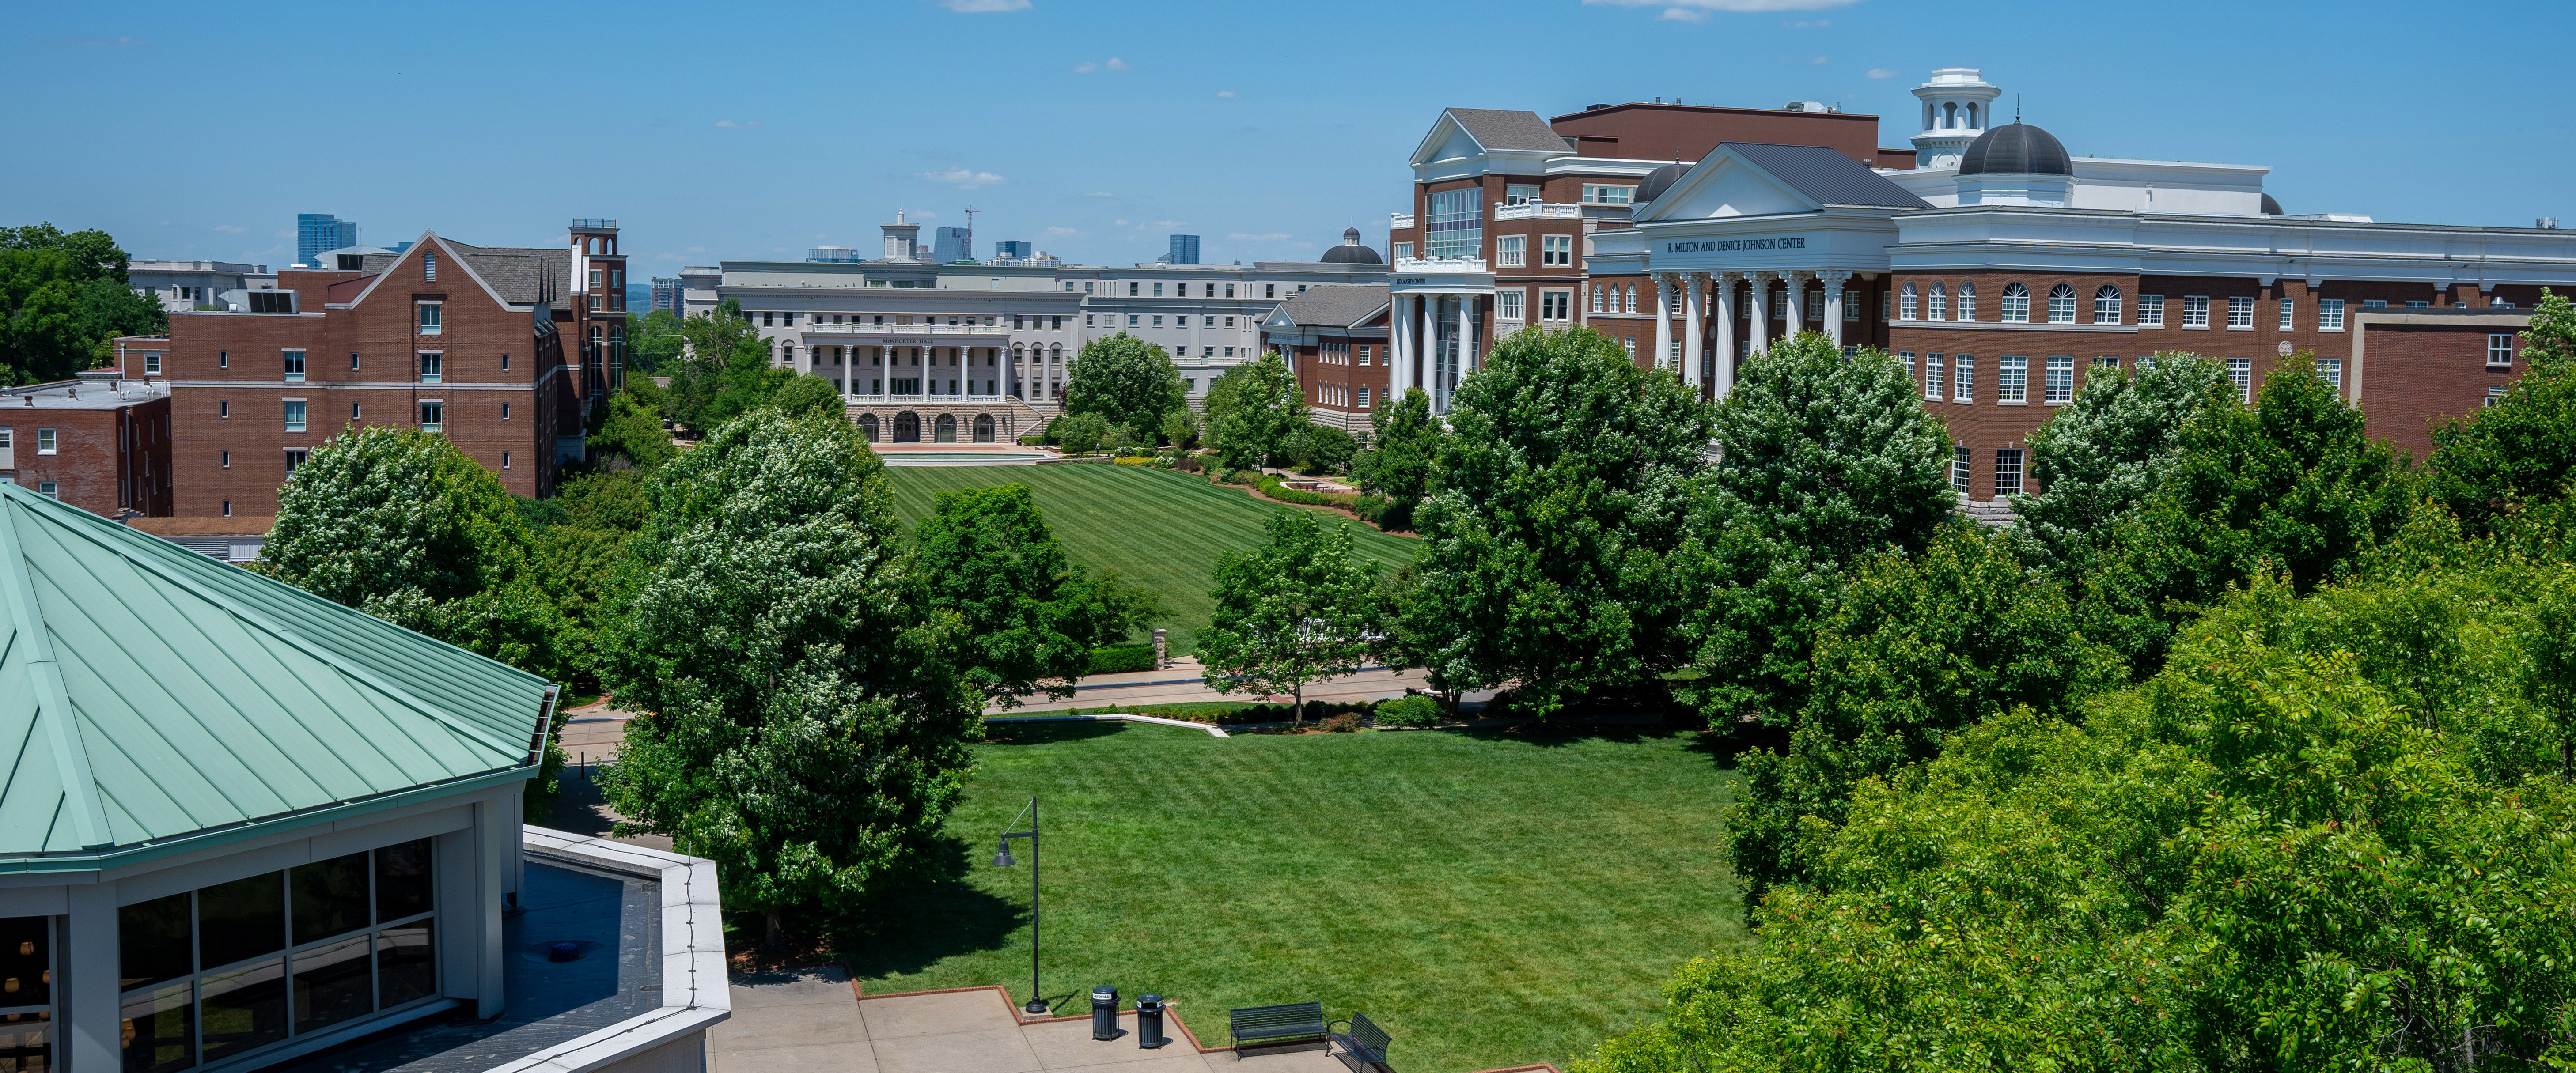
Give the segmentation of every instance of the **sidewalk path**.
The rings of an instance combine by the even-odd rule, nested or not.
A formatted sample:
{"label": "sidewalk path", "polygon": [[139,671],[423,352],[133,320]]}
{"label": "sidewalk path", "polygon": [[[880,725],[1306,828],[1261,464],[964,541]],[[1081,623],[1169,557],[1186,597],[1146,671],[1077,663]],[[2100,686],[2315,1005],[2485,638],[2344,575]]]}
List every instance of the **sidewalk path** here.
{"label": "sidewalk path", "polygon": [[[1204,667],[1193,657],[1180,657],[1169,669],[1088,676],[1078,681],[1074,697],[1055,701],[1042,694],[1023,695],[1018,708],[987,707],[986,715],[1027,714],[1078,707],[1092,709],[1107,706],[1138,707],[1150,705],[1219,701],[1289,703],[1293,697],[1218,692],[1204,680]],[[1408,689],[1427,689],[1427,672],[1420,669],[1402,670],[1374,668],[1307,686],[1304,698],[1310,702],[1360,702],[1404,696]]]}

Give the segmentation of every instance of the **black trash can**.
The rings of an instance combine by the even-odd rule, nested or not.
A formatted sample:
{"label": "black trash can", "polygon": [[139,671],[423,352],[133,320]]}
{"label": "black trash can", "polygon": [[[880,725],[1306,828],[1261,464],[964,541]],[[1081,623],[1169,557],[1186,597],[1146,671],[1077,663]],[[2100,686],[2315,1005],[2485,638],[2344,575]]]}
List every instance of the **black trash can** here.
{"label": "black trash can", "polygon": [[1095,988],[1091,995],[1091,1004],[1093,1035],[1094,1040],[1114,1040],[1120,1033],[1117,1025],[1118,1003],[1117,990],[1111,986],[1104,985]]}
{"label": "black trash can", "polygon": [[1139,1046],[1144,1049],[1157,1049],[1171,1042],[1164,1034],[1163,1025],[1165,1008],[1161,995],[1149,994],[1140,997],[1135,1006],[1138,1024]]}

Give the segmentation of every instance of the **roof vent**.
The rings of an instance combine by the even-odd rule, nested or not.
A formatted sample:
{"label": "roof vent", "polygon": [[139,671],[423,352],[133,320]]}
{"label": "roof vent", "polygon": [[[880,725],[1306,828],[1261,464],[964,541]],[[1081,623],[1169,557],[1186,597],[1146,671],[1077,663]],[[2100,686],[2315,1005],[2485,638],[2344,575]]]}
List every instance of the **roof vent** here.
{"label": "roof vent", "polygon": [[2553,230],[2558,228],[2559,220],[2555,217],[2538,217],[2535,222],[2535,227],[2539,229]]}
{"label": "roof vent", "polygon": [[1828,110],[1822,102],[1812,101],[1792,101],[1782,106],[1782,110],[1792,112],[1805,112],[1822,113]]}
{"label": "roof vent", "polygon": [[1607,109],[1610,105],[1603,103],[1594,103],[1586,106],[1586,112]]}

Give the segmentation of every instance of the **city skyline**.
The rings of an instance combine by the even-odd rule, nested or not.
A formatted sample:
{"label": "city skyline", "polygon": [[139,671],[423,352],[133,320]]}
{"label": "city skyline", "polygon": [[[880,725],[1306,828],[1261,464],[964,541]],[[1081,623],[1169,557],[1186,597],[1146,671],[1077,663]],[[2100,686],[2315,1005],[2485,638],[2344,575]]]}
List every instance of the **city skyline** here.
{"label": "city skyline", "polygon": [[[1590,103],[1653,99],[1763,108],[1808,99],[1881,116],[1879,144],[1901,147],[1916,128],[1911,90],[1939,66],[1976,67],[2075,154],[2269,165],[2268,189],[2292,212],[2360,213],[2391,221],[2519,226],[2563,212],[2564,120],[2525,120],[2513,102],[2555,99],[2567,88],[2536,35],[2495,35],[2495,26],[2539,21],[2546,8],[2506,8],[2469,25],[2422,19],[2392,4],[2277,10],[2256,21],[2214,5],[2163,8],[2153,16],[2071,9],[2051,20],[1965,20],[1938,6],[1822,0],[1550,1],[1450,10],[1323,4],[1286,23],[1191,5],[1105,9],[1053,0],[951,0],[841,9],[783,4],[728,18],[715,34],[689,31],[683,8],[468,13],[427,26],[365,10],[247,23],[174,5],[39,13],[6,45],[16,141],[74,150],[28,157],[15,177],[9,222],[106,228],[136,257],[292,263],[296,213],[333,212],[381,244],[435,229],[471,243],[553,245],[572,215],[623,220],[639,280],[725,259],[798,259],[813,245],[874,246],[875,225],[902,209],[927,228],[975,224],[979,257],[1009,239],[1079,264],[1152,262],[1176,231],[1203,235],[1206,262],[1313,258],[1353,225],[1380,251],[1410,179],[1403,160],[1444,106],[1573,112]],[[223,79],[246,56],[310,56],[327,34],[351,59],[327,73],[338,92],[299,96],[283,121],[272,104],[229,106],[213,118],[153,105]],[[852,84],[817,74],[831,40],[969,41],[978,66],[958,77],[862,79],[859,94],[813,90]],[[2407,76],[2429,56],[2475,52],[2474,82]],[[1427,73],[1417,45],[1434,33],[1477,61]],[[678,93],[596,88],[601,71],[685,85]],[[2281,31],[2331,25],[2334,48],[2283,49]],[[99,151],[105,129],[151,149],[157,167]],[[1245,54],[1311,57],[1277,75],[1250,76]],[[597,60],[558,62],[563,40],[581,41]],[[2343,30],[2403,18],[2404,36]],[[1556,42],[1569,36],[1596,43],[1572,55]]]}

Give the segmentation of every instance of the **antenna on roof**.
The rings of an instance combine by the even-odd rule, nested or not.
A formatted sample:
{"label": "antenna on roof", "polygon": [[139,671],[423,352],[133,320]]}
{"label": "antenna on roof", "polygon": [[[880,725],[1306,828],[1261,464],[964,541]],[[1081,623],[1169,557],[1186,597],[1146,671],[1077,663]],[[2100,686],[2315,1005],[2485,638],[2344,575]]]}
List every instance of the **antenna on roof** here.
{"label": "antenna on roof", "polygon": [[2016,92],[2016,107],[2014,124],[2019,125],[2021,122],[2021,94]]}

